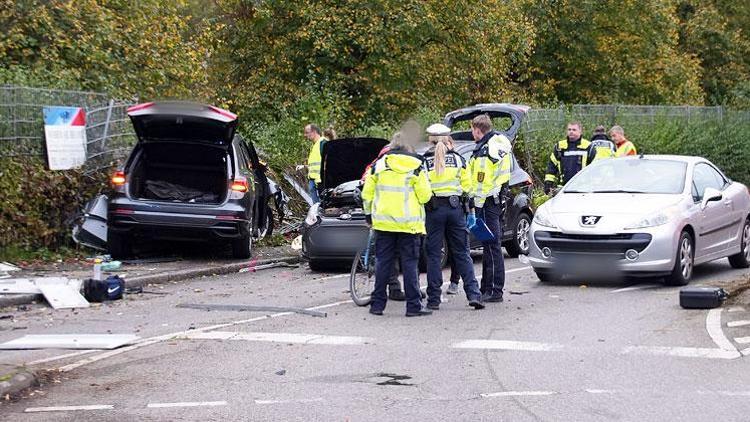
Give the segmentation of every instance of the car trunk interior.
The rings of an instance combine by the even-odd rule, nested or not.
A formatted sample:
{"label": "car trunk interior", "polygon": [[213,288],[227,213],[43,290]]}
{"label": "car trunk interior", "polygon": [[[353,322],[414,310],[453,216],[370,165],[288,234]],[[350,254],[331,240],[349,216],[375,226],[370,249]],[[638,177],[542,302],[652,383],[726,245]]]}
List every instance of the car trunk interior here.
{"label": "car trunk interior", "polygon": [[129,188],[131,197],[138,199],[159,200],[177,202],[214,204],[223,202],[228,192],[227,148],[203,144],[166,142],[142,143],[142,148],[130,170]]}

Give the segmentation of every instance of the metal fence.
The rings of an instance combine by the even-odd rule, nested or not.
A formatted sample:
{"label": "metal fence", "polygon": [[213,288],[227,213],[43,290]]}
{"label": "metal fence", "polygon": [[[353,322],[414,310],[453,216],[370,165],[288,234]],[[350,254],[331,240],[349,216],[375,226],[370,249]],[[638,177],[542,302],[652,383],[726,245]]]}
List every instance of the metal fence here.
{"label": "metal fence", "polygon": [[87,159],[83,169],[87,175],[109,167],[125,156],[136,139],[125,109],[135,101],[123,101],[111,99],[107,94],[81,91],[43,89],[7,85],[2,85],[0,89],[0,157],[14,157],[23,156],[45,158],[43,107],[50,106],[64,106],[81,107],[86,111]]}

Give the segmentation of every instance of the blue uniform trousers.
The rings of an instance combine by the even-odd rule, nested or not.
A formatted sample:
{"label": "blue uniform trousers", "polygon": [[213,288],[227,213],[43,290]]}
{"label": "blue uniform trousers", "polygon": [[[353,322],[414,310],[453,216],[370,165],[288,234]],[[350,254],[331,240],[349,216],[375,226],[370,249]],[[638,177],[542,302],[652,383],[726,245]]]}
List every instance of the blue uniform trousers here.
{"label": "blue uniform trousers", "polygon": [[502,211],[502,205],[496,204],[492,198],[488,198],[482,208],[476,208],[476,214],[477,218],[482,218],[491,232],[495,235],[496,240],[489,242],[483,242],[482,274],[481,285],[481,290],[483,294],[495,297],[503,295],[503,290],[505,279],[504,259],[501,247],[503,218]]}
{"label": "blue uniform trousers", "polygon": [[376,230],[375,250],[377,259],[376,264],[375,285],[372,294],[371,309],[380,311],[384,310],[387,302],[386,286],[393,275],[395,262],[398,256],[400,260],[403,277],[404,291],[406,299],[406,312],[417,312],[422,309],[421,296],[419,291],[418,270],[418,263],[420,248],[420,242],[419,235],[407,233],[382,231]]}

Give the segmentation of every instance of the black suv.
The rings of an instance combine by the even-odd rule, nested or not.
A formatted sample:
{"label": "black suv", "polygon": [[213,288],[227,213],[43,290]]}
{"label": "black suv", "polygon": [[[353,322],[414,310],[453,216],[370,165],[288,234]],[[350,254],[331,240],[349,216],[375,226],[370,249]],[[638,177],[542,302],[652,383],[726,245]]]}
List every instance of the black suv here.
{"label": "black suv", "polygon": [[265,233],[274,222],[267,202],[275,196],[266,174],[266,167],[259,159],[253,146],[236,135],[237,115],[219,108],[195,103],[163,102],[141,104],[128,108],[128,114],[134,126],[138,141],[122,169],[114,173],[111,181],[114,190],[108,205],[107,246],[113,258],[131,256],[133,243],[139,238],[171,240],[211,240],[231,243],[233,256],[237,258],[246,258],[250,256],[253,238]]}

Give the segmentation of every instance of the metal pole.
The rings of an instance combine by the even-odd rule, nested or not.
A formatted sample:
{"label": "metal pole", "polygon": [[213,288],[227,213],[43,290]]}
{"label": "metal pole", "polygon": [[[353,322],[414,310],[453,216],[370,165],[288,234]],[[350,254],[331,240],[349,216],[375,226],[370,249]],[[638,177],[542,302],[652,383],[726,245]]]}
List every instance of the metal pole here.
{"label": "metal pole", "polygon": [[110,99],[106,118],[102,136],[100,144],[100,153],[104,150],[107,139],[108,132],[109,128],[109,124],[111,119],[112,110],[114,105],[114,99]]}

